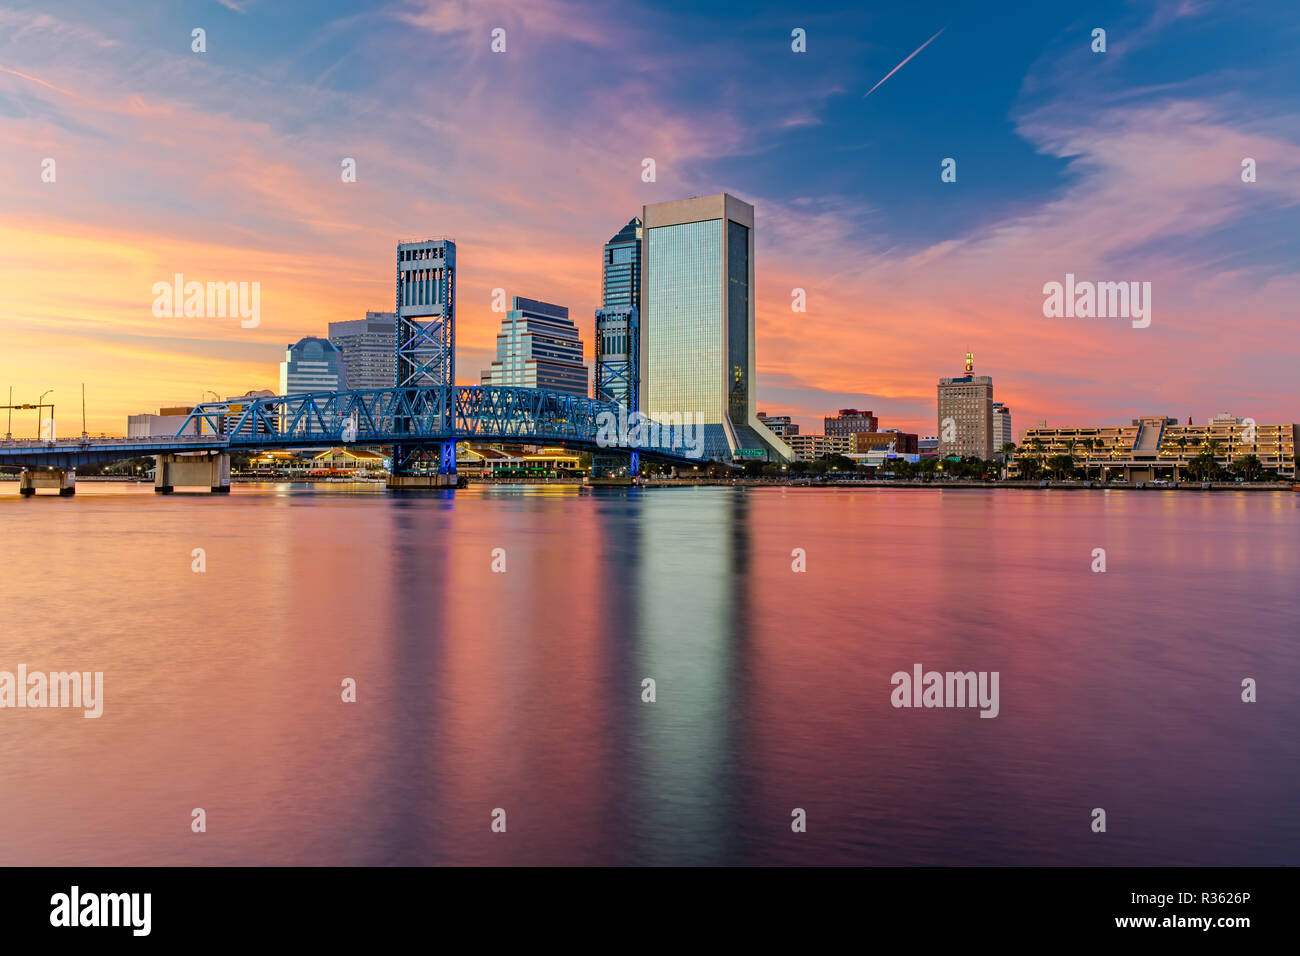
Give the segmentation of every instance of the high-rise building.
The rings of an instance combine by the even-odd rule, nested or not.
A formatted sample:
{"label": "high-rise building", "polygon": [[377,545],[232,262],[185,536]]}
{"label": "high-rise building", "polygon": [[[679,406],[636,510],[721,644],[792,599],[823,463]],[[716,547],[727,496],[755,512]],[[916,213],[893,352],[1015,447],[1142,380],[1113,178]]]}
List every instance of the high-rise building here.
{"label": "high-rise building", "polygon": [[588,396],[588,372],[583,360],[583,345],[565,307],[514,295],[512,309],[503,320],[501,330],[497,337],[497,357],[480,378],[484,386],[514,386],[557,390],[584,396]]}
{"label": "high-rise building", "polygon": [[758,420],[764,424],[773,434],[780,438],[784,439],[799,433],[799,425],[793,422],[792,417],[788,415],[769,415],[760,411],[757,415]]}
{"label": "high-rise building", "polygon": [[368,311],[364,319],[333,322],[329,324],[329,340],[340,349],[344,370],[345,388],[351,390],[386,389],[393,388],[396,380],[396,313]]}
{"label": "high-rise building", "polygon": [[840,409],[835,417],[828,416],[824,418],[824,434],[829,435],[849,435],[874,432],[878,430],[878,419],[872,411],[862,411],[855,409]]}
{"label": "high-rise building", "polygon": [[642,221],[634,217],[606,243],[603,252],[602,307],[596,311],[594,352],[595,374],[593,397],[599,400],[616,402],[632,411],[638,409],[639,394],[641,263]]}
{"label": "high-rise building", "polygon": [[313,392],[332,392],[344,390],[344,376],[341,351],[325,337],[304,337],[294,344],[287,346],[284,361],[280,363],[280,395],[286,395]]}
{"label": "high-rise building", "polygon": [[990,460],[993,455],[993,384],[991,376],[974,376],[973,354],[967,353],[965,376],[940,378],[938,386],[938,401],[939,453],[941,457],[976,457]]}
{"label": "high-rise building", "polygon": [[642,220],[634,217],[613,237],[605,244],[604,251],[602,294],[602,308],[639,308],[641,295],[641,266]]}
{"label": "high-rise building", "polygon": [[640,384],[640,411],[661,422],[686,421],[703,426],[703,455],[717,459],[790,460],[792,450],[759,421],[755,412],[754,207],[726,194],[648,205],[643,210]]}
{"label": "high-rise building", "polygon": [[1012,433],[1011,410],[1001,402],[994,401],[992,410],[993,416],[993,432],[992,445],[994,455],[1001,456],[1003,448],[1007,443],[1014,443]]}

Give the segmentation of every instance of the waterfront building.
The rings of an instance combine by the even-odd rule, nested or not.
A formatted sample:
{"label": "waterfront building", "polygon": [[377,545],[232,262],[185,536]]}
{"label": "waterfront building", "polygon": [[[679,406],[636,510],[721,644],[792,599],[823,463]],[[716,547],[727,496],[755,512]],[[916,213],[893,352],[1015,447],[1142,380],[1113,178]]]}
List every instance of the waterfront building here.
{"label": "waterfront building", "polygon": [[501,478],[510,477],[572,477],[578,475],[581,469],[581,460],[578,454],[563,448],[540,448],[530,451],[518,448],[507,448],[499,446],[473,446],[463,443],[457,450],[458,468],[462,474]]}
{"label": "waterfront building", "polygon": [[878,419],[872,411],[862,411],[855,409],[840,409],[836,416],[825,416],[824,421],[824,434],[829,435],[851,435],[859,433],[869,433],[877,431],[878,425]]}
{"label": "waterfront building", "polygon": [[992,446],[994,455],[1000,457],[1004,446],[1009,443],[1014,443],[1010,409],[1001,402],[994,401],[993,406],[993,431]]}
{"label": "waterfront building", "polygon": [[799,425],[793,422],[792,417],[788,415],[768,415],[761,411],[757,413],[757,418],[776,436],[783,439],[799,433]]}
{"label": "waterfront building", "polygon": [[317,337],[304,337],[294,344],[287,346],[284,361],[280,363],[280,395],[286,395],[315,392],[333,392],[344,390],[342,355],[338,347],[325,338]]}
{"label": "waterfront building", "polygon": [[973,355],[967,352],[966,375],[940,378],[938,386],[937,414],[939,433],[939,454],[943,457],[976,457],[991,460],[994,451],[993,438],[993,384],[991,376],[974,376]]}
{"label": "waterfront building", "polygon": [[640,409],[661,422],[681,421],[690,414],[692,423],[703,424],[704,455],[711,459],[789,461],[792,451],[758,419],[755,408],[754,207],[726,194],[648,205],[643,208]]}
{"label": "waterfront building", "polygon": [[939,440],[937,436],[926,436],[918,439],[918,452],[922,458],[933,458],[938,457],[938,452]]}
{"label": "waterfront building", "polygon": [[794,434],[785,439],[791,449],[793,461],[812,461],[828,455],[841,455],[846,457],[855,453],[855,436],[849,435]]}
{"label": "waterfront building", "polygon": [[1022,460],[1031,457],[1043,460],[1069,454],[1081,468],[1099,478],[1122,477],[1129,481],[1189,478],[1189,464],[1208,451],[1220,468],[1230,468],[1247,456],[1254,455],[1263,469],[1290,480],[1296,477],[1295,449],[1300,438],[1300,423],[1264,424],[1223,414],[1202,425],[1180,424],[1177,418],[1162,415],[1137,417],[1125,426],[1102,425],[1057,427],[1042,425],[1027,429],[1017,452],[1016,473]]}
{"label": "waterfront building", "polygon": [[[157,414],[145,413],[128,416],[127,438],[163,437],[177,435],[195,406],[171,406],[160,408]],[[209,433],[209,428],[202,433]]]}
{"label": "waterfront building", "polygon": [[387,389],[393,387],[396,380],[396,336],[397,320],[396,313],[368,311],[363,319],[334,322],[329,324],[329,340],[340,350],[344,373],[345,389],[352,390]]}
{"label": "waterfront building", "polygon": [[502,327],[497,337],[497,357],[480,378],[484,386],[511,386],[550,389],[588,396],[588,372],[583,360],[583,345],[565,307],[514,295],[511,310],[502,321]]}
{"label": "waterfront building", "polygon": [[877,450],[888,450],[900,455],[919,455],[918,436],[913,433],[905,433],[895,429],[875,432],[860,432],[852,434],[854,454],[863,454]]}

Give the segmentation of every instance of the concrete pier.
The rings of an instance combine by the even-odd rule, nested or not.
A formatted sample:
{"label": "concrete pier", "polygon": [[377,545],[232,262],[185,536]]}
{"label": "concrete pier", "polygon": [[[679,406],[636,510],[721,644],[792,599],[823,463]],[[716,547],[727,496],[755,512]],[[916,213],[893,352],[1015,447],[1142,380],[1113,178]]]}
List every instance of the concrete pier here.
{"label": "concrete pier", "polygon": [[75,469],[54,467],[36,470],[26,469],[21,472],[19,480],[19,494],[24,497],[34,496],[38,488],[50,488],[57,489],[60,496],[73,496],[75,492]]}
{"label": "concrete pier", "polygon": [[208,487],[212,493],[230,493],[230,458],[228,453],[210,452],[200,452],[192,454],[161,454],[155,456],[155,493],[171,494],[177,486]]}

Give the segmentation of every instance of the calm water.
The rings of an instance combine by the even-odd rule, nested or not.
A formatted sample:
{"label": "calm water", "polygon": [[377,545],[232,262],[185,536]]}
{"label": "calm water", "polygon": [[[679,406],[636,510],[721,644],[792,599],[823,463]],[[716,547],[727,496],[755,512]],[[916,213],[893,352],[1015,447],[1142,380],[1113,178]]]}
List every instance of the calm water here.
{"label": "calm water", "polygon": [[[98,721],[69,710],[0,710],[0,864],[590,864],[697,863],[862,864],[1300,864],[1300,494],[762,489],[700,488],[623,491],[503,487],[404,498],[347,486],[238,486],[229,497],[153,495],[151,487],[80,483],[76,499],[18,499],[15,484],[0,485],[0,670],[103,670],[106,703]],[[969,709],[893,709],[890,674],[913,667],[1000,672],[1000,717],[988,720]],[[1259,703],[1240,702],[1242,677],[1257,678]],[[1091,808],[1107,809],[1108,833],[1090,832]],[[189,832],[193,807],[207,810],[207,833]],[[1091,573],[1093,548],[1107,549],[1107,573]],[[807,833],[790,832],[794,807],[807,810]],[[490,832],[493,808],[506,809],[507,833]],[[357,704],[339,699],[345,677],[358,682]],[[641,702],[642,678],[657,681],[657,702]],[[793,548],[806,550],[807,573],[791,572]],[[206,549],[206,573],[191,571],[192,549]],[[506,573],[492,573],[492,549],[505,548]]]}

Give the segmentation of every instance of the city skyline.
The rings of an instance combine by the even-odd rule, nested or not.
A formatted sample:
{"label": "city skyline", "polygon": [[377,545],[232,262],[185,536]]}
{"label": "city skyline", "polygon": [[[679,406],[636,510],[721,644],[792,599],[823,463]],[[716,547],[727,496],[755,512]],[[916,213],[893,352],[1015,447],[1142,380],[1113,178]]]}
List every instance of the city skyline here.
{"label": "city skyline", "polygon": [[[811,429],[831,409],[869,406],[892,425],[924,435],[933,432],[933,381],[974,350],[1022,430],[1034,423],[1124,422],[1152,411],[1203,421],[1224,410],[1266,421],[1295,421],[1296,210],[1300,197],[1295,81],[1261,10],[1170,3],[1141,11],[1103,4],[1085,22],[1038,10],[987,24],[951,5],[874,17],[848,10],[795,15],[768,9],[727,23],[727,62],[709,64],[709,18],[538,2],[524,16],[502,11],[508,51],[489,52],[495,12],[421,4],[321,6],[322,13],[191,4],[126,23],[85,4],[54,14],[24,6],[0,14],[0,123],[13,147],[0,159],[5,291],[0,382],[24,402],[47,390],[65,411],[86,382],[89,431],[120,432],[125,417],[162,403],[269,387],[285,344],[390,305],[392,241],[403,235],[447,234],[459,240],[459,383],[486,365],[500,317],[490,310],[494,288],[568,304],[587,343],[602,289],[595,251],[644,205],[727,190],[755,206],[756,403]],[[1044,317],[1043,285],[1076,275],[1087,280],[1152,282],[1155,318],[1146,329],[1106,319]],[[261,322],[151,315],[150,286],[179,272],[201,281],[261,282]],[[437,91],[411,91],[428,116],[412,127],[381,99],[404,82],[389,47],[416,42],[439,63]],[[738,87],[681,89],[673,65],[733,71]],[[542,130],[554,95],[577,98],[552,143]],[[945,32],[863,101],[863,94],[941,26]],[[612,76],[598,66],[624,48],[634,51],[627,77]],[[552,89],[536,89],[530,68],[563,60]],[[1105,55],[1089,51],[1089,32],[1103,21],[1112,41]],[[535,147],[520,157],[499,148],[506,130]],[[791,28],[808,30],[808,53],[791,51]],[[192,27],[207,29],[207,52],[190,52]],[[957,182],[940,181],[940,160],[957,158]],[[791,312],[792,290],[806,291],[807,313]],[[1243,157],[1259,163],[1256,182],[1241,179]],[[340,163],[355,160],[356,182],[342,181]],[[656,181],[643,182],[643,158],[655,159]],[[55,181],[41,181],[44,159],[57,161]],[[1250,33],[1249,60],[1229,40]]]}

